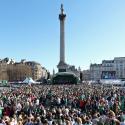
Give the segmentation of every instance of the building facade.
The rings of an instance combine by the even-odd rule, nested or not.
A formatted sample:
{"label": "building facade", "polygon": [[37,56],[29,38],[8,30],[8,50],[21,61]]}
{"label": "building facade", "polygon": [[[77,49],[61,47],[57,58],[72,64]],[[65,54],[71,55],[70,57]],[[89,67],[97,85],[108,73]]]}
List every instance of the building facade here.
{"label": "building facade", "polygon": [[118,57],[114,58],[114,68],[116,72],[116,77],[119,78],[125,78],[125,57]]}
{"label": "building facade", "polygon": [[101,77],[101,64],[91,64],[90,67],[90,76],[91,80],[99,80]]}
{"label": "building facade", "polygon": [[82,79],[83,81],[87,81],[91,79],[90,70],[83,70],[82,73]]}
{"label": "building facade", "polygon": [[80,78],[80,74],[81,70],[77,69],[74,65],[68,65],[67,72],[69,72],[73,73],[79,78]]}
{"label": "building facade", "polygon": [[6,59],[0,60],[0,80],[16,81],[22,81],[27,77],[32,77],[35,81],[36,79],[36,81],[41,79],[43,78],[47,78],[48,72],[47,70],[38,63],[34,61],[28,61],[24,60],[24,59],[19,62],[15,62],[14,60],[8,58],[4,58]]}
{"label": "building facade", "polygon": [[101,64],[91,64],[90,67],[90,76],[91,80],[95,80],[106,79],[125,79],[125,57],[116,57],[112,60],[103,60]]}

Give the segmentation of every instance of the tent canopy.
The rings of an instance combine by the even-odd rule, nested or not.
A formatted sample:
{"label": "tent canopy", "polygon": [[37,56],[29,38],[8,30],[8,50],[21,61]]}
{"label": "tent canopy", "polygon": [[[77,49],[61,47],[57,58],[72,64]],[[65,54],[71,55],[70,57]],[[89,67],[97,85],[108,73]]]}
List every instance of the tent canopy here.
{"label": "tent canopy", "polygon": [[26,83],[31,84],[36,82],[30,77],[26,77],[26,79],[22,82],[24,83]]}

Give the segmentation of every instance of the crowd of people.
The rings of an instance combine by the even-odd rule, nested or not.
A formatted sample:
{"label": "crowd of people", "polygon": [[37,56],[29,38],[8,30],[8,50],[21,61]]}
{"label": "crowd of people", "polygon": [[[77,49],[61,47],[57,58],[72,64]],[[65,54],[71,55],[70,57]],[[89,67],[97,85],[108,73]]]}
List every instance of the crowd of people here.
{"label": "crowd of people", "polygon": [[105,87],[101,85],[89,85],[85,83],[84,84],[76,85],[29,85],[24,85],[18,88],[12,88],[0,90],[0,125],[125,125],[125,92],[124,88],[112,87]]}

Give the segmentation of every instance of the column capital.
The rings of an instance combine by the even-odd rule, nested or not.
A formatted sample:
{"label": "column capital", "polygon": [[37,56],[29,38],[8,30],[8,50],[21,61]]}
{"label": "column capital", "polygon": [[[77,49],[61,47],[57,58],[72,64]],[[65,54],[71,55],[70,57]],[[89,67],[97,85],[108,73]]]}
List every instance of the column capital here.
{"label": "column capital", "polygon": [[66,17],[66,14],[59,14],[59,20],[63,21]]}

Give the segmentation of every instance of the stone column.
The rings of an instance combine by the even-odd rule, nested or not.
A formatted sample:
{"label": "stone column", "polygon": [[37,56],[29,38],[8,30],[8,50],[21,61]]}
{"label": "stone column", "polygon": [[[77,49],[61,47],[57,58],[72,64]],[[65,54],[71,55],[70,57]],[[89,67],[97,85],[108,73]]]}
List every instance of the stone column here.
{"label": "stone column", "polygon": [[63,6],[61,3],[61,13],[59,14],[60,26],[60,60],[58,65],[57,65],[59,73],[60,72],[66,72],[67,70],[68,65],[66,64],[65,59],[65,22],[66,14],[64,14]]}
{"label": "stone column", "polygon": [[66,15],[65,13],[64,15],[63,9],[63,5],[61,5],[61,13],[59,14],[60,26],[60,62],[66,63],[65,62],[65,21],[64,23]]}

